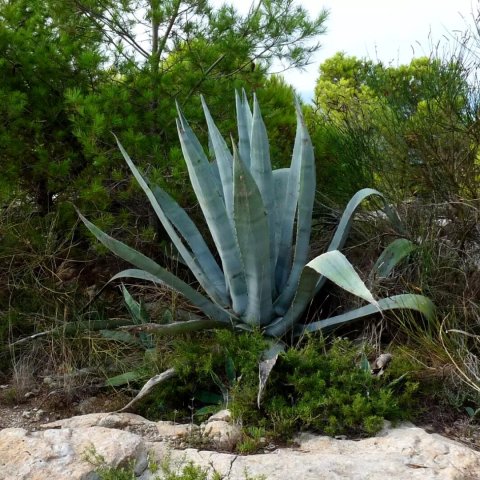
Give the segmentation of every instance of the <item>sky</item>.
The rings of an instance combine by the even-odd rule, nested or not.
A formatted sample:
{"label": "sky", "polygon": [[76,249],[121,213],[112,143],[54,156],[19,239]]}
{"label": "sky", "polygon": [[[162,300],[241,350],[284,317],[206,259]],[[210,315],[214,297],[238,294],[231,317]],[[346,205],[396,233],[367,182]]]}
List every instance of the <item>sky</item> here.
{"label": "sky", "polygon": [[[339,51],[343,51],[350,55],[381,61],[385,64],[397,65],[409,63],[412,58],[430,54],[434,45],[440,42],[441,48],[454,42],[451,32],[466,30],[467,26],[473,24],[473,13],[480,4],[480,0],[304,0],[299,3],[313,15],[318,14],[322,8],[327,8],[330,12],[326,25],[328,32],[319,39],[323,46],[312,59],[312,63],[303,71],[288,71],[283,74],[286,80],[293,85],[305,100],[311,100],[318,73],[319,64]],[[249,1],[230,0],[240,12],[248,11]],[[214,0],[215,4],[224,3],[220,0]]]}

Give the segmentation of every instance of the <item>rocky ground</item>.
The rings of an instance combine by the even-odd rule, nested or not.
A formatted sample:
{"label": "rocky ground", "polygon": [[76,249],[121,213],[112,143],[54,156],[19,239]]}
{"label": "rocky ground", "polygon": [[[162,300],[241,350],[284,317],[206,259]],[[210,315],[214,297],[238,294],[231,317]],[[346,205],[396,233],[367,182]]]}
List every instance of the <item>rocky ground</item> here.
{"label": "rocky ground", "polygon": [[[271,452],[245,456],[224,452],[232,447],[239,437],[240,429],[232,423],[227,410],[198,428],[166,422],[153,422],[133,414],[90,414],[39,425],[39,429],[33,432],[20,428],[6,428],[0,431],[0,477],[4,480],[94,480],[99,465],[116,467],[134,465],[134,478],[141,480],[153,480],[157,478],[154,467],[167,459],[176,470],[189,461],[209,471],[211,477],[215,471],[225,480],[241,480],[250,479],[283,480],[287,478],[301,478],[305,480],[383,480],[387,478],[393,480],[411,479],[426,480],[477,480],[480,476],[480,453],[461,444],[436,434],[431,434],[411,424],[404,424],[394,429],[386,428],[376,437],[357,441],[332,438],[304,433],[295,439],[294,448],[274,448]],[[201,448],[187,447],[188,438],[205,438],[217,449],[208,451]],[[177,447],[181,439],[185,440],[181,449]]]}
{"label": "rocky ground", "polygon": [[359,440],[338,439],[306,434],[299,436],[291,448],[280,448],[276,445],[266,444],[256,455],[242,456],[231,453],[241,433],[239,427],[233,424],[229,417],[213,418],[202,427],[150,421],[133,414],[100,413],[114,411],[127,403],[128,398],[120,393],[113,396],[99,389],[66,393],[47,385],[19,394],[8,385],[0,385],[0,479],[5,480],[42,480],[53,479],[85,480],[95,479],[95,465],[85,461],[85,453],[90,448],[103,457],[108,466],[124,465],[130,461],[136,462],[136,479],[147,480],[156,478],[148,468],[147,457],[159,462],[168,455],[176,462],[192,461],[212,471],[217,470],[228,480],[245,480],[245,470],[253,476],[265,475],[267,480],[285,479],[285,470],[292,472],[289,478],[316,479],[417,479],[474,480],[480,478],[480,427],[466,416],[436,407],[427,409],[420,422],[422,429],[408,423],[392,430],[387,429],[375,438]]}

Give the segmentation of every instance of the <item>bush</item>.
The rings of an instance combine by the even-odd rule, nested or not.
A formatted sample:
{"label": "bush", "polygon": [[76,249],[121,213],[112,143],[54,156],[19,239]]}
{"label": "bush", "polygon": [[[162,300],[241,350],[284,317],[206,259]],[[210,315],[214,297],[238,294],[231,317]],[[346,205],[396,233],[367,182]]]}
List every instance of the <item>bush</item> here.
{"label": "bush", "polygon": [[235,334],[229,331],[220,331],[210,335],[204,335],[201,341],[185,338],[175,341],[171,357],[174,365],[178,367],[179,377],[153,394],[143,406],[142,413],[170,419],[174,410],[178,422],[181,416],[202,420],[205,416],[226,407],[230,408],[234,418],[245,427],[245,449],[254,450],[260,436],[284,442],[298,431],[309,430],[330,435],[368,436],[377,433],[382,427],[385,419],[394,422],[412,418],[416,405],[414,397],[418,385],[410,379],[408,371],[394,360],[383,376],[374,376],[360,349],[347,340],[338,338],[329,345],[324,339],[311,337],[299,348],[292,347],[281,356],[271,376],[261,410],[257,405],[258,381],[258,362],[266,341],[257,333]]}

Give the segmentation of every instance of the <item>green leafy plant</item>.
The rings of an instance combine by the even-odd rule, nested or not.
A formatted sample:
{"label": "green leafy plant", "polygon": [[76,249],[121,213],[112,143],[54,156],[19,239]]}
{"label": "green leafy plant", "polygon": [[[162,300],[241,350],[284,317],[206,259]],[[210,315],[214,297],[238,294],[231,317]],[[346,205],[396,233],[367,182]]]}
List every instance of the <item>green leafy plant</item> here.
{"label": "green leafy plant", "polygon": [[[152,334],[140,331],[138,337],[126,331],[118,330],[111,330],[105,329],[99,332],[105,338],[140,347],[145,350],[144,356],[145,362],[156,354],[155,344]],[[149,322],[149,316],[142,302],[136,302],[126,287],[122,284],[122,292],[124,300],[134,325],[138,325],[141,330],[141,325],[145,324]],[[106,385],[117,387],[133,382],[137,382],[145,378],[145,371],[140,368],[128,371],[107,379]]]}
{"label": "green leafy plant", "polygon": [[[80,214],[80,218],[91,232],[110,250],[136,267],[114,275],[110,281],[127,277],[151,281],[178,291],[205,314],[206,318],[193,318],[188,321],[149,325],[152,331],[167,334],[212,328],[232,328],[236,330],[260,330],[267,337],[272,339],[272,348],[266,353],[261,376],[259,399],[266,379],[284,345],[280,341],[288,332],[296,336],[338,326],[380,311],[402,308],[417,310],[426,316],[433,316],[433,305],[425,296],[404,294],[376,300],[350,263],[340,251],[349,233],[355,212],[363,200],[373,196],[380,198],[389,217],[399,225],[399,220],[380,192],[367,188],[356,193],[347,205],[327,252],[308,262],[312,211],[315,194],[315,165],[312,146],[300,108],[297,104],[297,131],[290,168],[272,170],[266,129],[255,96],[253,115],[244,92],[236,95],[238,131],[238,146],[232,138],[232,153],[216,126],[203,99],[203,106],[215,161],[210,161],[179,108],[177,127],[191,182],[211,235],[220,263],[189,216],[165,191],[145,180],[119,142],[119,147],[130,169],[146,195],[184,262],[194,275],[205,294],[200,292],[141,253],[106,234]],[[327,279],[365,301],[367,305],[342,314],[303,325],[299,321],[313,297],[325,286]],[[394,255],[386,268],[384,260],[375,267],[384,277],[409,251],[402,247],[405,254]],[[140,392],[140,398],[156,384],[172,376],[175,372],[171,369],[148,382]]]}
{"label": "green leafy plant", "polygon": [[231,356],[227,356],[225,359],[225,380],[222,380],[218,374],[211,369],[210,373],[212,380],[219,392],[202,390],[195,395],[195,399],[207,404],[195,412],[196,418],[201,418],[217,412],[222,408],[228,408],[230,401],[230,391],[236,386],[238,379],[234,362]]}

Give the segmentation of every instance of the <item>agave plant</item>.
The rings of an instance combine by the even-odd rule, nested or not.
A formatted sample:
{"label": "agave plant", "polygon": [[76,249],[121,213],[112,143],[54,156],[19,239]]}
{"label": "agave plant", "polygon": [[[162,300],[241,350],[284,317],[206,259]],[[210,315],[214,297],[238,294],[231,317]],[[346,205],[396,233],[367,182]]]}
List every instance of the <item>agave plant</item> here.
{"label": "agave plant", "polygon": [[[309,262],[309,246],[315,190],[315,165],[312,145],[300,108],[297,103],[297,130],[290,167],[272,170],[267,134],[258,103],[254,96],[252,114],[245,93],[236,94],[238,130],[238,144],[233,141],[231,150],[218,130],[203,99],[202,103],[208,127],[210,145],[215,157],[211,162],[179,108],[177,128],[191,183],[211,235],[211,242],[207,241],[185,211],[163,190],[144,179],[118,140],[118,146],[130,169],[145,193],[182,259],[196,278],[200,288],[193,288],[146,256],[103,232],[81,215],[81,219],[92,233],[113,252],[136,267],[116,274],[110,281],[127,277],[151,281],[174,289],[204,313],[205,317],[163,325],[149,324],[151,330],[171,333],[209,328],[260,329],[266,336],[278,341],[288,334],[299,336],[305,333],[338,326],[380,311],[401,308],[416,310],[427,316],[433,315],[433,305],[426,297],[412,294],[403,294],[377,300],[350,263],[340,251],[348,235],[355,212],[362,201],[371,196],[378,196],[389,219],[398,224],[398,218],[381,193],[369,188],[359,191],[348,203],[327,251]],[[365,301],[367,305],[342,314],[305,324],[298,323],[312,298],[320,292],[327,279]],[[388,275],[395,265],[411,251],[413,245],[406,240],[396,241],[386,249],[375,266],[370,278]],[[170,372],[149,382],[166,379],[174,372]],[[275,346],[269,355],[274,357],[278,350]],[[216,254],[209,248],[210,243],[216,248]]]}

